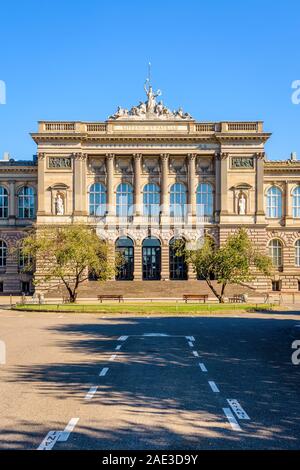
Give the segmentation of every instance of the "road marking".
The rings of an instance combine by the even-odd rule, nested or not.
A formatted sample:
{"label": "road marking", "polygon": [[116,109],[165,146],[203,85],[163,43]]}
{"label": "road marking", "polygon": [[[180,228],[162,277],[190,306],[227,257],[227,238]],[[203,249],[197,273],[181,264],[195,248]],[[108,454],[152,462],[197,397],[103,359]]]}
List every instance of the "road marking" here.
{"label": "road marking", "polygon": [[197,351],[192,351],[194,356],[197,357],[199,357],[199,355]]}
{"label": "road marking", "polygon": [[120,350],[122,346],[121,344],[119,345],[117,345],[115,349],[116,350]]}
{"label": "road marking", "polygon": [[109,369],[110,368],[106,367],[104,368],[100,371],[99,376],[105,376]]}
{"label": "road marking", "polygon": [[98,386],[92,386],[87,394],[86,393],[85,399],[88,400],[92,399],[98,388]]}
{"label": "road marking", "polygon": [[236,419],[233,414],[230,408],[223,408],[223,411],[227,418],[233,430],[237,431],[241,431],[242,430]]}
{"label": "road marking", "polygon": [[121,336],[117,339],[120,341],[126,341],[128,338],[128,336]]}
{"label": "road marking", "polygon": [[199,363],[199,366],[202,372],[207,372],[207,369],[203,363]]}
{"label": "road marking", "polygon": [[194,345],[190,340],[188,343],[190,347],[194,347]]}
{"label": "road marking", "polygon": [[74,429],[79,420],[79,418],[77,417],[71,419],[65,428],[64,431],[61,432],[59,438],[58,437],[58,442],[66,442],[68,439],[71,433]]}
{"label": "road marking", "polygon": [[214,381],[208,381],[209,384],[211,388],[214,393],[219,393],[220,391]]}
{"label": "road marking", "polygon": [[146,333],[148,334],[143,334],[144,337],[166,337],[170,336],[168,334],[160,333]]}
{"label": "road marking", "polygon": [[61,431],[49,431],[48,433],[41,443],[37,449],[38,450],[51,450],[54,446],[55,444],[58,440],[61,434]]}
{"label": "road marking", "polygon": [[189,341],[195,341],[195,338],[192,336],[186,336],[186,339]]}
{"label": "road marking", "polygon": [[250,418],[249,416],[236,399],[227,399],[227,401],[234,412],[239,419],[244,420],[250,420]]}
{"label": "road marking", "polygon": [[113,361],[114,361],[117,356],[118,355],[115,354],[111,355],[110,359],[108,360]]}

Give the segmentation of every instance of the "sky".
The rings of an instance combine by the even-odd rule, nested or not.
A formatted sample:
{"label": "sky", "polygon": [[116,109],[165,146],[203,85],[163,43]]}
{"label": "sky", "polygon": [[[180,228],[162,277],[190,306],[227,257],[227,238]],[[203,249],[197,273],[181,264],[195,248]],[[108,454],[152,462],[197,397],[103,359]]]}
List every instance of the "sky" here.
{"label": "sky", "polygon": [[116,0],[112,1],[80,0],[2,0],[0,4],[0,101],[4,82],[6,90],[6,104],[0,104],[0,159],[5,150],[15,159],[30,159],[37,150],[29,134],[36,131],[38,120],[55,120],[102,121],[115,111],[117,105],[128,108],[145,99],[143,86],[147,73],[147,63],[151,61],[153,86],[162,90],[164,103],[172,109],[181,106],[198,121],[245,120],[263,120],[265,130],[273,134],[265,148],[270,159],[287,159],[292,151],[297,151],[300,160],[300,104],[292,104],[292,82],[300,79],[300,0],[242,0],[205,0],[147,0]]}

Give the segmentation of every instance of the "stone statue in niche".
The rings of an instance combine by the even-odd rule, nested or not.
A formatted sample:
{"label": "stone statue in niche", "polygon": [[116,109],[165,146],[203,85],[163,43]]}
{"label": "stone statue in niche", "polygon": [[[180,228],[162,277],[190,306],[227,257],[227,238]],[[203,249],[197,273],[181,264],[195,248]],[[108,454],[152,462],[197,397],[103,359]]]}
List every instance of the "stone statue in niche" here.
{"label": "stone statue in niche", "polygon": [[245,215],[246,213],[246,199],[243,193],[242,193],[239,198],[238,205],[238,211],[240,215]]}
{"label": "stone statue in niche", "polygon": [[57,193],[55,200],[55,209],[56,215],[64,215],[64,203],[63,199],[59,193]]}

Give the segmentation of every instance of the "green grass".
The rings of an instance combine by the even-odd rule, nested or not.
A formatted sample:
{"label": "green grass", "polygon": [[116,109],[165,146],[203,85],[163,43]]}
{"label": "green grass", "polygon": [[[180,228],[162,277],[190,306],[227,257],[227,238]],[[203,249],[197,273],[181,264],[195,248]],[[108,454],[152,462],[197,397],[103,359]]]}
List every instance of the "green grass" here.
{"label": "green grass", "polygon": [[252,304],[177,304],[173,303],[153,304],[148,303],[132,304],[116,304],[102,304],[98,305],[78,304],[61,304],[39,305],[32,304],[18,305],[13,308],[24,311],[51,312],[66,312],[116,314],[142,314],[146,315],[151,314],[160,314],[169,315],[206,313],[229,312],[243,312],[266,311],[272,310],[272,306]]}

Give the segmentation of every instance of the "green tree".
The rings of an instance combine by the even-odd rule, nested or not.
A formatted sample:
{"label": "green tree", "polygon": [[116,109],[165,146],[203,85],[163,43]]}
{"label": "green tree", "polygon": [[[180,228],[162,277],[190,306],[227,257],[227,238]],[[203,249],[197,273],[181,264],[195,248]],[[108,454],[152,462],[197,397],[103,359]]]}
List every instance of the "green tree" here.
{"label": "green tree", "polygon": [[[75,224],[64,227],[38,228],[31,233],[23,240],[22,247],[23,254],[31,259],[33,264],[39,263],[43,263],[43,270],[39,270],[38,279],[34,280],[36,284],[53,280],[60,280],[64,285],[67,290],[70,303],[76,302],[79,285],[88,279],[89,272],[95,275],[101,280],[106,280],[113,274],[114,268],[109,259],[109,251],[108,244],[99,238],[94,230],[82,225]],[[32,269],[32,266],[28,266],[27,269]]]}
{"label": "green tree", "polygon": [[[218,299],[220,303],[224,303],[225,289],[228,284],[244,284],[254,279],[254,273],[261,273],[266,276],[270,276],[272,269],[272,262],[270,257],[260,252],[253,244],[244,229],[240,229],[237,233],[230,235],[222,246],[218,248],[215,247],[213,242],[210,238],[206,237],[201,248],[194,250],[185,250],[184,252],[188,263],[192,265],[199,278],[205,280],[213,293]],[[221,285],[220,294],[213,284],[212,279],[216,280]]]}

